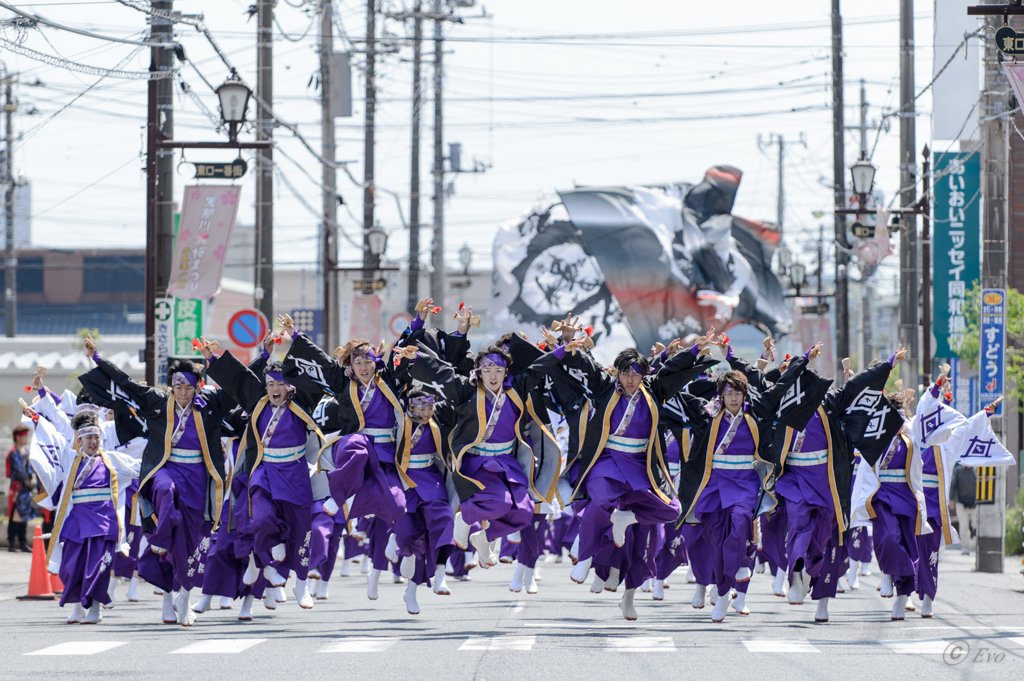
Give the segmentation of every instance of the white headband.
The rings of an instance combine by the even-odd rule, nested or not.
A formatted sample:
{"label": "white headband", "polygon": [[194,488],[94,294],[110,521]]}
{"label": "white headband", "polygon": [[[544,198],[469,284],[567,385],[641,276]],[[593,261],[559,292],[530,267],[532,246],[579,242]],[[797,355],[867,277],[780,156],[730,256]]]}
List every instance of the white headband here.
{"label": "white headband", "polygon": [[91,425],[80,428],[76,432],[76,434],[79,439],[89,435],[93,435],[100,436],[101,434],[100,427]]}

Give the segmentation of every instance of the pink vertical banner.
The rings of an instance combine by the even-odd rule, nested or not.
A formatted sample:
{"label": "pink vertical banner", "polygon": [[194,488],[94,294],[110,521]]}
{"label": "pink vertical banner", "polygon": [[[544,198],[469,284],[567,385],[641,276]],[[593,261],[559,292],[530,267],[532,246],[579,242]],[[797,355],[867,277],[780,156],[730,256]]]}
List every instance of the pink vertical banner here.
{"label": "pink vertical banner", "polygon": [[219,292],[229,240],[236,218],[241,187],[232,185],[185,186],[184,195],[173,260],[168,295],[185,299],[207,299]]}
{"label": "pink vertical banner", "polygon": [[383,331],[381,315],[382,302],[379,296],[375,294],[371,295],[358,295],[353,296],[350,320],[349,338],[358,338],[365,339],[376,345],[383,338]]}
{"label": "pink vertical banner", "polygon": [[793,318],[795,336],[799,341],[801,354],[818,342],[823,343],[820,357],[812,361],[812,368],[821,375],[828,378],[834,378],[836,374],[836,360],[833,347],[831,322],[829,316],[811,315],[804,315],[800,309],[799,299],[795,299]]}

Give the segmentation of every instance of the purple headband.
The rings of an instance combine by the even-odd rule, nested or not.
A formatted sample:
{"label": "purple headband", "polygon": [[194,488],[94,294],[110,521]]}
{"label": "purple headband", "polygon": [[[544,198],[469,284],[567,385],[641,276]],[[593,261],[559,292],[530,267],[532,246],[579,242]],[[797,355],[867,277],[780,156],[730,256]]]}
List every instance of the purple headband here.
{"label": "purple headband", "polygon": [[646,373],[638,363],[633,363],[627,371],[619,372],[622,373],[634,373],[641,376],[646,375]]}
{"label": "purple headband", "polygon": [[505,358],[498,354],[492,353],[491,354],[487,354],[480,360],[479,369],[487,366],[495,366],[507,369],[507,364]]}
{"label": "purple headband", "polygon": [[268,382],[272,380],[278,382],[287,383],[284,378],[282,372],[270,371],[265,373],[265,378]]}
{"label": "purple headband", "polygon": [[409,406],[422,408],[432,406],[435,402],[434,396],[430,395],[426,395],[409,398]]}
{"label": "purple headband", "polygon": [[378,359],[375,352],[372,346],[369,350],[364,353],[353,353],[350,357],[350,362],[357,357],[363,356],[367,357],[372,361],[376,362]]}
{"label": "purple headband", "polygon": [[726,384],[724,387],[722,394],[725,395],[734,392],[742,392],[731,386],[733,385]]}
{"label": "purple headband", "polygon": [[179,386],[189,385],[194,388],[198,388],[198,377],[194,374],[190,372],[175,372],[172,376],[172,380],[171,382],[172,388]]}

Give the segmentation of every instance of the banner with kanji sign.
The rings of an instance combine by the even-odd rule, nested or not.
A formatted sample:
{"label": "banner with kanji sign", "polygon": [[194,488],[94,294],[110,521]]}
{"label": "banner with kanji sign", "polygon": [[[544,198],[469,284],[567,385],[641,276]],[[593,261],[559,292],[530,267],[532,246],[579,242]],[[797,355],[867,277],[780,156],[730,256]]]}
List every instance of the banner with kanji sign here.
{"label": "banner with kanji sign", "polygon": [[202,185],[185,187],[184,195],[168,290],[168,295],[181,299],[209,299],[219,291],[231,232],[236,218],[241,187],[234,185]]}

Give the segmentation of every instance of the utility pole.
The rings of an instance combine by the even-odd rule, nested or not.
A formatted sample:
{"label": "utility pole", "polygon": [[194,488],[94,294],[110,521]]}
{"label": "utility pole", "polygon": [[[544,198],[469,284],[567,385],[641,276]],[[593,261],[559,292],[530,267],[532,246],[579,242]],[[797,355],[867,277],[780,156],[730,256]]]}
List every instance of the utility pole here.
{"label": "utility pole", "polygon": [[[832,0],[832,46],[833,136],[834,172],[834,207],[838,211],[844,209],[846,201],[845,180],[845,158],[842,35],[842,19],[840,11],[840,0]],[[845,377],[841,364],[841,360],[849,356],[849,309],[847,267],[849,246],[847,241],[845,216],[837,211],[834,219],[836,273],[835,277],[836,355],[835,375],[838,384],[845,383]]]}
{"label": "utility pole", "polygon": [[322,324],[324,336],[324,347],[332,349],[340,343],[337,309],[338,304],[337,275],[337,208],[336,171],[333,165],[336,155],[334,112],[331,107],[332,87],[331,65],[333,52],[333,28],[332,21],[333,3],[329,0],[322,0],[320,22],[320,62],[322,137],[321,153],[326,162],[322,164],[322,206],[324,217],[322,225],[322,255],[321,264],[323,300],[322,313]]}
{"label": "utility pole", "polygon": [[785,217],[784,161],[784,153],[786,145],[798,144],[806,147],[805,135],[801,133],[798,141],[794,141],[786,142],[782,134],[772,133],[765,142],[759,134],[757,140],[759,148],[763,149],[773,145],[777,145],[777,172],[778,176],[777,201],[777,224],[781,232],[783,228]]}
{"label": "utility pole", "polygon": [[[861,263],[862,277],[861,334],[860,370],[866,369],[874,355],[873,342],[873,314],[872,310],[873,302],[873,292],[869,281],[874,271],[874,267]],[[860,154],[862,159],[868,157],[867,137],[868,125],[867,121],[868,107],[866,96],[865,79],[860,80]],[[876,225],[876,229],[886,228],[886,225]]]}
{"label": "utility pole", "polygon": [[[273,324],[274,315],[273,226],[273,156],[271,147],[257,152],[256,245],[255,299],[257,306],[266,317],[269,323]],[[272,140],[274,121],[270,110],[273,106],[273,8],[276,0],[257,0],[257,96],[264,104],[257,103],[257,122],[256,131],[258,140]]]}
{"label": "utility pole", "polygon": [[376,46],[375,23],[377,0],[367,0],[366,54],[364,142],[364,187],[363,210],[363,254],[364,278],[368,279],[373,277],[373,271],[379,268],[380,258],[372,254],[369,245],[369,234],[374,225],[374,200],[375,196],[374,175],[375,114],[376,102],[375,69]]}
{"label": "utility pole", "polygon": [[422,6],[421,0],[417,0],[414,7],[413,71],[411,151],[409,261],[407,308],[408,314],[414,314],[419,295],[420,216],[420,135],[422,100],[422,77],[421,73],[423,29]]}
{"label": "utility pole", "polygon": [[824,291],[823,279],[824,265],[824,233],[825,227],[822,222],[819,226],[819,235],[817,255],[818,268],[817,269],[817,286],[819,292]]}
{"label": "utility pole", "polygon": [[[982,249],[981,282],[983,288],[1006,289],[1007,189],[1007,158],[1009,123],[1003,115],[1007,113],[1006,92],[1010,89],[1000,62],[1000,56],[993,40],[986,40],[984,51],[984,84],[982,96],[982,177],[981,188],[983,199]],[[1005,526],[1006,500],[1006,468],[997,466],[993,504],[978,504],[978,536],[976,570],[980,572],[1002,572]],[[992,426],[1000,440],[1005,442],[1005,415],[992,418]],[[988,16],[985,24],[995,32],[1002,24],[1002,17]]]}
{"label": "utility pole", "polygon": [[443,126],[443,32],[442,28],[444,20],[442,0],[433,0],[432,11],[434,15],[434,146],[433,178],[434,182],[433,211],[433,226],[431,294],[440,304],[444,305],[446,290],[446,275],[444,257],[444,185]]}
{"label": "utility pole", "polygon": [[[900,0],[900,207],[909,209],[916,201],[916,129],[914,63],[914,0]],[[906,374],[901,373],[905,385],[916,389],[920,381],[919,376],[920,357],[919,344],[919,285],[917,223],[916,214],[904,214],[901,219],[900,250],[900,343],[909,351],[903,365],[908,369]]]}
{"label": "utility pole", "polygon": [[6,166],[4,170],[6,177],[5,210],[6,229],[5,242],[5,261],[6,265],[5,276],[5,332],[7,337],[14,338],[17,333],[17,262],[14,241],[15,232],[14,211],[15,178],[13,168],[13,114],[16,108],[13,98],[13,75],[5,73],[4,85],[5,97],[4,111],[5,115]]}

